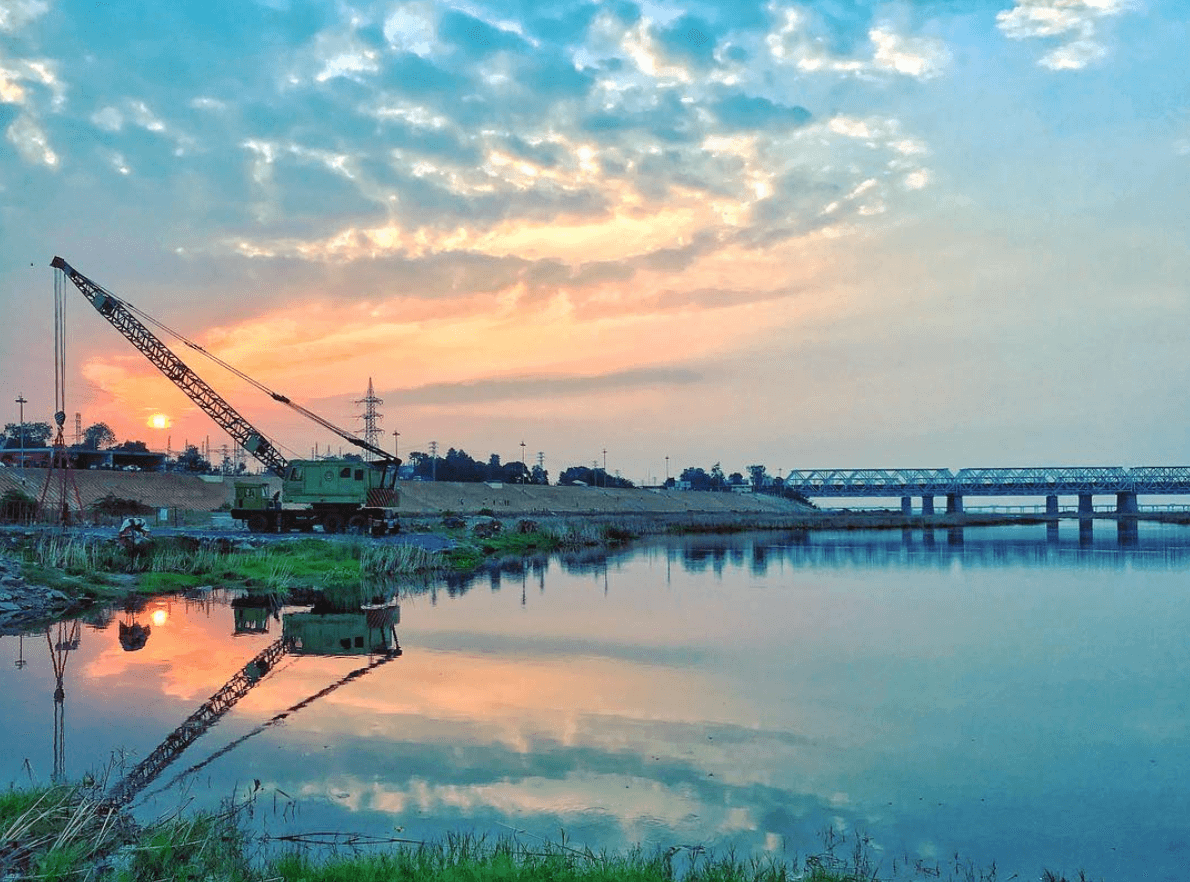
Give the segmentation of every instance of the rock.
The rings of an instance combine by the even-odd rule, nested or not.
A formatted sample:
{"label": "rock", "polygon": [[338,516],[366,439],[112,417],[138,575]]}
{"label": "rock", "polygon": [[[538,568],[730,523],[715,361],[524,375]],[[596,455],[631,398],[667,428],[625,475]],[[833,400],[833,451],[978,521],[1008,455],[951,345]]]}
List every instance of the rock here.
{"label": "rock", "polygon": [[0,613],[11,613],[20,612],[22,608],[21,606],[10,601],[0,602]]}
{"label": "rock", "polygon": [[500,522],[495,520],[488,520],[490,521],[481,522],[475,525],[472,529],[473,534],[478,538],[490,538],[500,533],[502,528]]}

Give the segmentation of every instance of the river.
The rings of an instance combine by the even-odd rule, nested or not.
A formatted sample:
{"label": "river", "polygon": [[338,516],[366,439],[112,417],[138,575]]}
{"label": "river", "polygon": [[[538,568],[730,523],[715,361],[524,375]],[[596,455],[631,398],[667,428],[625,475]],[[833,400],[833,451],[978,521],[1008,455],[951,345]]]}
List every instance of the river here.
{"label": "river", "polygon": [[[147,819],[180,804],[211,808],[233,793],[255,799],[250,824],[271,836],[334,832],[424,841],[459,829],[608,847],[692,845],[788,857],[822,850],[825,831],[863,839],[884,874],[904,862],[951,865],[956,854],[982,868],[996,862],[999,878],[1036,878],[1043,867],[1108,880],[1185,878],[1190,861],[1190,528],[1147,524],[1120,532],[1106,520],[1081,533],[1077,524],[936,531],[705,536],[655,540],[620,552],[532,562],[474,579],[399,592],[398,655],[338,654],[317,654],[321,638],[307,630],[304,653],[287,652],[226,714],[140,793],[136,811]],[[153,600],[143,607],[0,642],[0,784],[92,775],[119,778],[249,661],[309,614],[298,608],[235,614],[230,592],[215,590]],[[121,646],[120,625],[130,628],[150,628],[141,648]]]}

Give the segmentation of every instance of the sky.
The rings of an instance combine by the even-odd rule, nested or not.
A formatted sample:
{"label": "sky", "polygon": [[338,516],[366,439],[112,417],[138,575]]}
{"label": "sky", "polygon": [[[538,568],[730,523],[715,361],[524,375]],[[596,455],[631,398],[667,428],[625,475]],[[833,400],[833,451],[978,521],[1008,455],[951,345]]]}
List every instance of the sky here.
{"label": "sky", "polygon": [[[369,378],[380,398],[385,447],[463,449],[479,458],[542,459],[550,473],[595,461],[638,481],[688,467],[855,468],[1186,464],[1190,459],[1186,326],[1190,197],[1190,7],[1174,0],[936,0],[932,2],[469,2],[189,3],[0,0],[0,423],[16,422],[21,394],[27,420],[50,420],[54,410],[53,255],[276,391],[357,432]],[[101,421],[155,449],[228,439],[70,288],[66,316],[66,432]],[[340,442],[181,346],[183,359],[293,457]]]}

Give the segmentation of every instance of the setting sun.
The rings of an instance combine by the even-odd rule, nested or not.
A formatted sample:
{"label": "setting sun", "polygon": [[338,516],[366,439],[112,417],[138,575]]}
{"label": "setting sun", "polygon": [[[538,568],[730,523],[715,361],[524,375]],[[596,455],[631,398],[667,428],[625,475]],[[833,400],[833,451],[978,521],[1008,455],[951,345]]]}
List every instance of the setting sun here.
{"label": "setting sun", "polygon": [[156,413],[148,418],[148,426],[157,429],[162,429],[169,428],[171,423],[169,418],[166,414]]}

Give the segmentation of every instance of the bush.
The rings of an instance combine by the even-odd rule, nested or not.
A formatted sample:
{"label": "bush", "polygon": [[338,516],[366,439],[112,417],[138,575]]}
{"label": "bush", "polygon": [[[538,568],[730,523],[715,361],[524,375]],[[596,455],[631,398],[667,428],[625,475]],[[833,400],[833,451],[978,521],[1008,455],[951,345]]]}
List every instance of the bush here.
{"label": "bush", "polygon": [[33,520],[38,516],[39,506],[37,500],[20,490],[15,488],[5,491],[0,498],[0,520],[7,522],[28,522]]}
{"label": "bush", "polygon": [[125,517],[149,514],[153,512],[153,508],[137,500],[118,497],[111,493],[92,502],[90,506],[93,513],[118,517]]}

